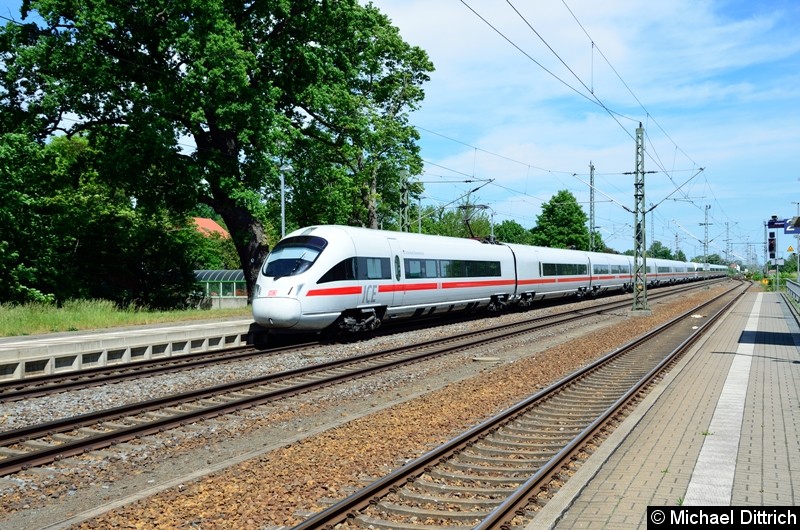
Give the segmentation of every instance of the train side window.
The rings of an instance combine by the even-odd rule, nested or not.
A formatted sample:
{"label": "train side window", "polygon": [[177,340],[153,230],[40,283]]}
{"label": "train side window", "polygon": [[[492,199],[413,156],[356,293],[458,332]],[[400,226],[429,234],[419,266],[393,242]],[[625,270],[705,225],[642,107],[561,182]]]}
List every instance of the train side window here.
{"label": "train side window", "polygon": [[466,275],[470,277],[495,276],[501,276],[501,269],[500,262],[486,261],[469,261],[467,264],[467,271]]}
{"label": "train side window", "polygon": [[437,262],[436,260],[424,260],[422,263],[423,267],[422,268],[423,276],[426,278],[434,278],[438,277]]}
{"label": "train side window", "polygon": [[410,278],[410,279],[423,277],[422,270],[422,264],[421,260],[415,259],[405,259],[405,272],[406,278]]}
{"label": "train side window", "polygon": [[356,261],[355,258],[347,258],[333,267],[322,276],[318,282],[319,283],[327,283],[337,281],[355,280],[357,275]]}
{"label": "train side window", "polygon": [[587,274],[588,268],[587,264],[582,263],[572,264],[568,264],[560,263],[556,264],[550,263],[542,263],[542,276],[558,276],[579,275],[583,275]]}
{"label": "train side window", "polygon": [[405,259],[405,272],[407,278],[434,278],[438,277],[437,265],[437,261],[435,260]]}
{"label": "train side window", "polygon": [[375,279],[391,279],[391,275],[390,262],[389,258],[367,257],[365,258],[359,258],[359,260],[363,260],[364,267],[360,268],[363,269],[363,278],[360,274],[358,279],[366,279],[370,280]]}
{"label": "train side window", "polygon": [[465,277],[466,275],[466,264],[464,261],[456,260],[440,260],[439,263],[442,277],[448,278]]}
{"label": "train side window", "polygon": [[396,254],[395,259],[395,273],[396,279],[398,282],[401,278],[401,273],[400,258]]}

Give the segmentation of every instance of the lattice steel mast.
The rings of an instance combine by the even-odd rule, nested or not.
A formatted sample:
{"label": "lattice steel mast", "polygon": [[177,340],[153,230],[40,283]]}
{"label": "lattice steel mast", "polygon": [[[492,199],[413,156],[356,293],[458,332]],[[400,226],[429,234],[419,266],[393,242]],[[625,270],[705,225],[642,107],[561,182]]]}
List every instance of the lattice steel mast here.
{"label": "lattice steel mast", "polygon": [[645,208],[644,169],[644,145],[643,138],[644,130],[640,121],[636,134],[635,188],[634,233],[634,272],[633,311],[648,311],[647,305],[646,250]]}

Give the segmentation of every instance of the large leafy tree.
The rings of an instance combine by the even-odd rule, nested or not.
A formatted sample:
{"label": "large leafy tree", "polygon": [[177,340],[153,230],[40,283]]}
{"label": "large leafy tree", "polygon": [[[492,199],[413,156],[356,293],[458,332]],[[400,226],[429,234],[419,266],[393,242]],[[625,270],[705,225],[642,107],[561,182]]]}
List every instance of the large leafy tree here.
{"label": "large leafy tree", "polygon": [[586,224],[588,219],[574,196],[568,190],[561,190],[548,202],[543,203],[541,213],[537,217],[537,226],[531,229],[533,237],[533,244],[541,246],[556,248],[568,248],[580,250],[588,250],[589,244],[589,232]]}
{"label": "large leafy tree", "polygon": [[[416,171],[420,165],[414,132],[405,119],[423,97],[420,87],[432,68],[424,52],[405,43],[390,22],[371,5],[362,6],[355,0],[268,0],[248,3],[229,0],[144,0],[133,4],[114,0],[24,0],[23,18],[33,11],[43,21],[6,25],[0,33],[3,83],[0,99],[6,119],[43,137],[59,130],[68,135],[85,134],[93,148],[104,154],[98,174],[114,182],[144,208],[186,211],[199,202],[208,205],[221,217],[232,236],[250,293],[276,224],[275,206],[282,168],[290,167],[288,187],[295,198],[331,186],[321,209],[299,204],[320,215],[298,214],[296,222],[351,222],[375,226],[380,213],[381,190],[396,188],[400,166]],[[271,203],[265,207],[264,193]]]}
{"label": "large leafy tree", "polygon": [[533,238],[532,234],[516,221],[510,220],[505,220],[495,226],[494,230],[496,239],[501,242],[524,244],[532,244]]}

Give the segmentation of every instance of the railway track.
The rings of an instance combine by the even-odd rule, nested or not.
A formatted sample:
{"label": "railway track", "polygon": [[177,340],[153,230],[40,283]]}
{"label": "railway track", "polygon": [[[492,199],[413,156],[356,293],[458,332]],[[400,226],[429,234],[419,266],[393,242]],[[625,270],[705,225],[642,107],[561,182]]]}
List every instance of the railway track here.
{"label": "railway track", "polygon": [[[319,346],[319,342],[305,341],[263,349],[247,346],[162,359],[155,359],[111,366],[89,368],[78,371],[27,378],[0,382],[0,403],[45,396],[50,394],[100,386],[106,384],[157,376],[165,374],[196,369],[207,366],[246,361],[268,355],[277,355],[289,352],[309,351]],[[654,300],[694,289],[714,282],[702,284],[693,283],[665,289],[649,296]],[[419,326],[419,321],[407,324],[382,329],[375,335],[403,331]],[[627,301],[622,303],[612,302],[622,308],[631,303]],[[345,340],[359,340],[355,337],[345,337]]]}
{"label": "railway track", "polygon": [[320,364],[308,367],[175,395],[0,433],[0,477],[30,467],[43,465],[59,459],[110,446],[124,441],[281,399],[293,395],[453,352],[526,333],[604,312],[629,307],[628,300],[620,302],[609,302],[593,307],[484,330],[478,333],[468,333],[447,339],[446,343],[434,341],[405,348],[398,348]]}
{"label": "railway track", "polygon": [[[429,529],[461,526],[485,530],[517,526],[530,522],[539,506],[568,478],[570,466],[592,452],[589,446],[597,444],[661,373],[675,362],[747,289],[738,285],[722,296],[690,311],[630,343],[400,468],[298,525],[292,530],[329,529]],[[712,314],[699,328],[695,315],[699,310]]]}
{"label": "railway track", "polygon": [[142,361],[108,367],[98,367],[62,374],[54,374],[4,382],[0,383],[0,403],[45,396],[50,394],[94,387],[106,384],[143,378],[227,363],[240,362],[267,355],[275,355],[287,352],[293,352],[315,348],[319,343],[305,343],[271,348],[263,350],[248,346],[195,354],[190,356]]}

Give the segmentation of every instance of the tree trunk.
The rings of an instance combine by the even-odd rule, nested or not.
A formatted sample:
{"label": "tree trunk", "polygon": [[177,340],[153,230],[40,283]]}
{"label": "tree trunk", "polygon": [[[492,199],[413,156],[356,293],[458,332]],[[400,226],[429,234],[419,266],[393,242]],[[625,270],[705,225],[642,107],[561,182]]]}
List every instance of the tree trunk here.
{"label": "tree trunk", "polygon": [[269,252],[269,248],[261,222],[254,218],[246,208],[234,205],[227,201],[227,205],[214,208],[222,217],[230,232],[242,266],[246,283],[248,304],[252,302],[256,280],[264,260]]}

